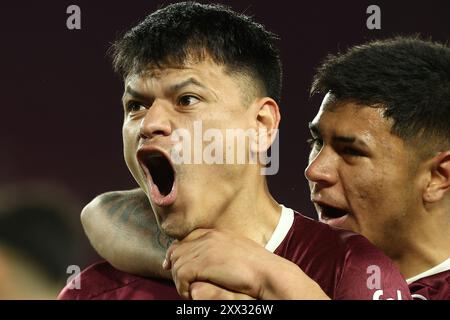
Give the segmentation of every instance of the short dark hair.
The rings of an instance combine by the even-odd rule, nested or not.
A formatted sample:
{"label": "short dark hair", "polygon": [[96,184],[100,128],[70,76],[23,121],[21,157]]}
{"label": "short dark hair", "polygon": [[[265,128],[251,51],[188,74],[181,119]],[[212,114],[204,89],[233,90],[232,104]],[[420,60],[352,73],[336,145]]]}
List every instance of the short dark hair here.
{"label": "short dark hair", "polygon": [[392,132],[405,140],[413,141],[422,140],[422,146],[427,138],[439,143],[435,146],[439,148],[450,146],[450,48],[446,45],[423,40],[416,37],[398,37],[390,39],[374,41],[363,45],[352,47],[345,54],[329,55],[317,70],[311,89],[311,94],[331,92],[338,100],[352,100],[363,105],[385,107],[384,116],[393,120]]}
{"label": "short dark hair", "polygon": [[202,4],[194,2],[182,2],[169,5],[152,13],[113,44],[110,50],[112,54],[114,69],[125,78],[129,74],[144,71],[152,64],[157,66],[176,65],[182,65],[193,55],[201,61],[206,53],[215,63],[225,66],[227,71],[232,72],[249,75],[261,93],[268,95],[279,103],[281,92],[281,64],[278,50],[275,45],[276,35],[266,30],[262,25],[252,21],[250,17],[237,13],[222,5],[214,4]]}

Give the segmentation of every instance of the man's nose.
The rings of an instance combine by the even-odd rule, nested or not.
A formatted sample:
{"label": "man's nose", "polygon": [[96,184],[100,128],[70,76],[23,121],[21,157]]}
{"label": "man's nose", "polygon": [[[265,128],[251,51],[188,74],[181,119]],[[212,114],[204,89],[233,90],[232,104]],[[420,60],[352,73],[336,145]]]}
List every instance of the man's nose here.
{"label": "man's nose", "polygon": [[162,103],[157,100],[155,100],[151,107],[147,111],[145,116],[142,120],[140,126],[140,137],[143,139],[150,139],[156,136],[169,136],[171,133],[171,125],[168,114],[167,109]]}
{"label": "man's nose", "polygon": [[308,166],[305,170],[305,177],[311,182],[316,184],[320,187],[328,187],[334,185],[337,181],[337,177],[338,177],[336,165],[338,160],[327,148],[323,148],[316,156],[311,159]]}

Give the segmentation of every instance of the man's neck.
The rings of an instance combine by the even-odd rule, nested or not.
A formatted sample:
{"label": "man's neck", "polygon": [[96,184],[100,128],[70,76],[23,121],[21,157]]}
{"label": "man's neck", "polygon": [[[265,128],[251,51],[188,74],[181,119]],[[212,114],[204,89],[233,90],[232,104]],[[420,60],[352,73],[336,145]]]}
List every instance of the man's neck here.
{"label": "man's neck", "polygon": [[227,204],[216,224],[216,229],[231,231],[246,237],[264,246],[266,245],[273,233],[280,219],[282,207],[274,200],[269,191],[265,179],[261,179],[257,184],[255,181],[251,187],[241,189],[233,200]]}
{"label": "man's neck", "polygon": [[426,271],[441,263],[450,257],[450,243],[449,238],[450,234],[449,229],[450,224],[444,214],[430,214],[420,221],[414,223],[415,227],[409,230],[406,236],[402,241],[400,250],[398,255],[391,257],[405,278],[410,278]]}

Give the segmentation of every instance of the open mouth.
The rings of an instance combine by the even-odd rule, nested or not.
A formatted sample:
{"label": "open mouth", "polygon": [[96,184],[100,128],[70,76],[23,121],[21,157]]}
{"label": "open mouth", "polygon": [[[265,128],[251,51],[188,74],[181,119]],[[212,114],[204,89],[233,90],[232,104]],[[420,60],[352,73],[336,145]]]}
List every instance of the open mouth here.
{"label": "open mouth", "polygon": [[325,221],[325,222],[329,220],[341,218],[346,216],[349,212],[343,209],[323,204],[316,204],[319,206],[321,215],[321,219]]}
{"label": "open mouth", "polygon": [[162,206],[166,206],[171,204],[174,202],[176,194],[175,181],[175,171],[169,159],[163,152],[155,150],[150,151],[138,151],[138,158],[142,168],[146,174],[149,186],[150,196],[155,204]]}
{"label": "open mouth", "polygon": [[145,162],[144,162],[148,169],[154,184],[157,186],[161,195],[166,196],[169,194],[172,189],[174,182],[174,171],[170,163],[166,157],[159,153],[154,153],[145,158]]}

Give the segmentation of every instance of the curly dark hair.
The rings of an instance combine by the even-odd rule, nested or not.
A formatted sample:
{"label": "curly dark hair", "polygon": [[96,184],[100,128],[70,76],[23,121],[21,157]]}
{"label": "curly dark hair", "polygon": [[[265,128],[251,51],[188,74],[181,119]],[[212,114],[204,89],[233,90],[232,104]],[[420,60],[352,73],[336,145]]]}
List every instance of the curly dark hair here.
{"label": "curly dark hair", "polygon": [[252,85],[258,88],[260,92],[271,97],[279,103],[281,92],[281,63],[278,50],[275,45],[276,35],[268,31],[261,25],[253,21],[247,16],[237,13],[222,5],[214,4],[202,4],[194,2],[182,2],[169,5],[150,14],[141,22],[123,35],[110,49],[113,59],[114,70],[125,77],[131,73],[137,73],[146,69],[150,65],[162,66],[171,65],[181,66],[190,58],[194,57],[201,61],[208,55],[215,63],[225,66],[227,72],[248,75],[252,81]]}
{"label": "curly dark hair", "polygon": [[384,116],[393,120],[392,132],[407,141],[416,143],[420,141],[422,146],[426,144],[441,149],[450,147],[450,48],[446,45],[424,40],[416,37],[398,37],[390,39],[374,41],[363,45],[352,47],[345,54],[329,55],[317,70],[311,89],[311,94],[331,92],[338,100],[351,100],[365,105],[385,108]]}

